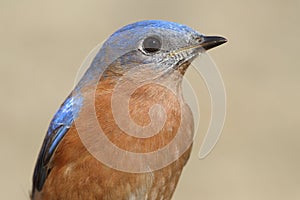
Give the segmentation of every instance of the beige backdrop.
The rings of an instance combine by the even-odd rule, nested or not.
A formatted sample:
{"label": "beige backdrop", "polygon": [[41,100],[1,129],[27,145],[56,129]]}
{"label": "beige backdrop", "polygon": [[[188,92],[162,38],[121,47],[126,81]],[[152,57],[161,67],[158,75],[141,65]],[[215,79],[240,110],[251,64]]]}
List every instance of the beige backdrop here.
{"label": "beige backdrop", "polygon": [[35,0],[23,1],[1,0],[0,5],[0,86],[1,95],[0,114],[1,129],[0,142],[1,167],[0,176],[0,199],[28,199],[34,163],[49,122],[56,110],[72,88],[77,70],[84,58],[94,46],[105,39],[118,28],[131,22],[146,19],[163,19],[186,24],[205,34],[218,34],[228,37],[229,43],[210,52],[222,73],[227,90],[228,102],[227,118],[222,137],[213,152],[205,160],[198,160],[197,155],[208,121],[209,106],[206,91],[201,104],[203,114],[200,131],[191,159],[184,171],[175,195],[173,199],[208,200],[263,200],[300,199],[300,111],[299,107],[300,95],[300,48],[300,0],[277,1],[271,0],[217,1],[184,0],[120,1],[115,0],[105,1],[39,1]]}

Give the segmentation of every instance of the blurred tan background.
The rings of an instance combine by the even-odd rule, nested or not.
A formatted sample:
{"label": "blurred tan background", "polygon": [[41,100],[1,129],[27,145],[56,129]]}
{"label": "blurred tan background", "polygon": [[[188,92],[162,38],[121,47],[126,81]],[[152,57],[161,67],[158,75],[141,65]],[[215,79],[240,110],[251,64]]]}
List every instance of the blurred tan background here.
{"label": "blurred tan background", "polygon": [[[118,28],[129,23],[145,19],[161,19],[183,23],[205,34],[215,34],[228,37],[229,43],[210,52],[222,73],[228,95],[228,109],[226,122],[223,133],[214,151],[205,160],[198,160],[197,155],[201,140],[208,122],[208,117],[203,117],[201,129],[202,135],[198,138],[190,161],[185,169],[173,199],[206,200],[263,200],[300,199],[300,56],[300,0],[279,1],[269,0],[217,1],[184,0],[120,1],[115,0],[105,1],[44,1],[30,0],[26,1],[2,0],[0,6],[0,88],[1,92],[0,117],[1,128],[0,143],[1,166],[0,175],[0,199],[10,199],[14,200],[27,199],[31,185],[31,179],[37,155],[50,120],[73,86],[74,79],[81,62],[93,47],[104,40]],[[208,107],[202,104],[203,113],[209,113]]]}

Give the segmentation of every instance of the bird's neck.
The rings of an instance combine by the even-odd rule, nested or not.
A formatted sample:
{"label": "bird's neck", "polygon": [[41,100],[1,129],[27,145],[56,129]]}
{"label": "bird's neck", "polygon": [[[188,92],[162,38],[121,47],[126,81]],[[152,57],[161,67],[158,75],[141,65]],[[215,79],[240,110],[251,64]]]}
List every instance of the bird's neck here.
{"label": "bird's neck", "polygon": [[[142,73],[139,70],[129,71],[125,73],[116,73],[115,70],[107,70],[101,78],[97,85],[100,90],[103,91],[114,93],[120,88],[124,88],[121,92],[125,94],[132,93],[132,89],[137,90],[138,88],[142,88],[147,85],[149,89],[150,88],[154,88],[158,86],[158,85],[167,89],[161,92],[170,91],[179,98],[182,99],[182,87],[181,87],[183,76],[181,71],[171,70],[167,71],[158,71],[148,70],[143,69]],[[152,97],[151,90],[139,90],[144,94],[139,94],[145,96],[147,94]]]}

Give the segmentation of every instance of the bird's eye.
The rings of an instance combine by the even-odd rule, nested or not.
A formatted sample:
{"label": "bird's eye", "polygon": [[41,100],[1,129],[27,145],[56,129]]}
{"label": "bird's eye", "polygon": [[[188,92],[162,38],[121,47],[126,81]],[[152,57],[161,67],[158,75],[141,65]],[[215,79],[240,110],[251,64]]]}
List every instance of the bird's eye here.
{"label": "bird's eye", "polygon": [[160,50],[162,46],[162,44],[161,39],[156,36],[151,36],[147,38],[143,41],[142,47],[143,49],[146,53],[155,53],[159,51],[160,51]]}

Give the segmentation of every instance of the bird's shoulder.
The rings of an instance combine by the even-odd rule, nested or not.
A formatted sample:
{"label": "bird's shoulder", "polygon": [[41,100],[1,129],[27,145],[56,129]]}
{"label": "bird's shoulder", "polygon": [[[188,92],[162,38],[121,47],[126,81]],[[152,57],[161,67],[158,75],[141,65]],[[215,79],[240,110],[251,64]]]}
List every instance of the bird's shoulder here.
{"label": "bird's shoulder", "polygon": [[33,178],[33,186],[32,193],[36,190],[40,191],[45,183],[47,177],[51,170],[50,162],[53,157],[58,146],[72,125],[74,120],[78,115],[79,112],[82,105],[82,99],[80,95],[76,95],[70,94],[63,103],[58,110],[51,121],[49,126],[40,151],[35,168]]}

